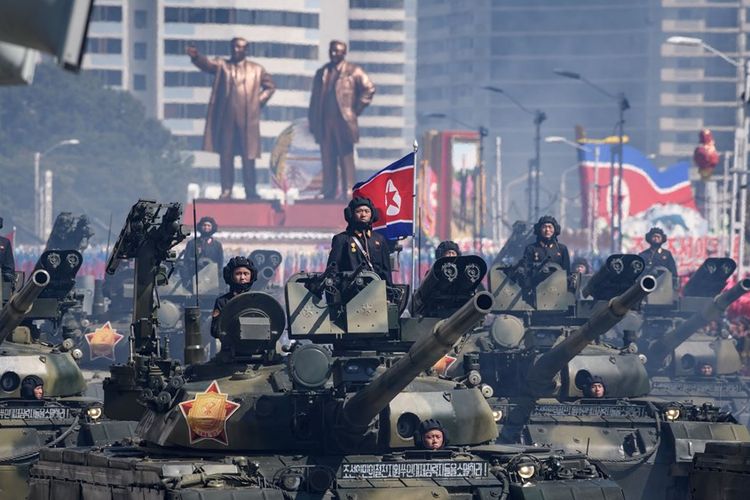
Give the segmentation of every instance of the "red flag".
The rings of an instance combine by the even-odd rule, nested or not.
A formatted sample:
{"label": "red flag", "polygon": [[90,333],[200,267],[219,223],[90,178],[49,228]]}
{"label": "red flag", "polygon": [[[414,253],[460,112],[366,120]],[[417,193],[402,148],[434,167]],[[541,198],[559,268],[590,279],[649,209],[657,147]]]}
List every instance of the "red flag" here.
{"label": "red flag", "polygon": [[368,198],[372,201],[379,213],[379,220],[373,225],[374,229],[380,232],[388,239],[395,239],[413,234],[413,224],[414,220],[413,207],[414,183],[414,163],[415,154],[412,152],[381,170],[365,181],[353,185],[353,197],[361,197]]}

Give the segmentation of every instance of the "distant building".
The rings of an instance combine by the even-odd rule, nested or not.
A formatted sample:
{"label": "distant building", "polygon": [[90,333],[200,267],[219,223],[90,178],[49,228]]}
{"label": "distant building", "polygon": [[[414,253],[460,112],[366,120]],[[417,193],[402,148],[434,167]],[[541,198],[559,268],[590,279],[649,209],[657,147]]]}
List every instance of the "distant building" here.
{"label": "distant building", "polygon": [[189,3],[177,0],[97,0],[91,20],[88,48],[83,66],[86,71],[97,75],[105,85],[130,91],[143,102],[149,114],[162,120],[175,135],[183,139],[187,149],[195,155],[193,182],[218,182],[218,155],[200,151],[212,76],[201,72],[193,66],[185,52],[185,46],[194,45],[208,56],[228,56],[230,39],[238,35],[249,40],[248,57],[264,66],[273,76],[277,91],[262,114],[261,129],[263,154],[258,164],[261,169],[260,182],[267,181],[268,158],[276,136],[293,120],[306,117],[313,74],[328,58],[328,44],[331,39],[342,39],[349,43],[349,60],[362,64],[377,86],[376,98],[360,119],[361,137],[358,147],[358,175],[363,178],[409,151],[413,136],[413,118],[414,64],[407,61],[407,7],[416,0],[329,0],[312,2],[301,0],[250,0],[243,2],[228,0],[196,0]]}

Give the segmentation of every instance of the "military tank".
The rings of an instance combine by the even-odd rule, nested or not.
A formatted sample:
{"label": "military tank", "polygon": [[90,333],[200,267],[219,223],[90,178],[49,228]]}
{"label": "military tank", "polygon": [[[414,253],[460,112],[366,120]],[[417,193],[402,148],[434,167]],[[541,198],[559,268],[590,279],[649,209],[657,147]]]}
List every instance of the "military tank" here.
{"label": "military tank", "polygon": [[750,290],[750,279],[743,279],[725,293],[721,293],[736,268],[735,262],[727,258],[708,258],[685,285],[681,295],[677,296],[672,287],[664,286],[656,300],[650,300],[642,310],[639,348],[648,358],[647,368],[652,382],[651,395],[679,401],[690,400],[698,404],[709,403],[731,413],[741,424],[750,425],[750,378],[741,375],[742,362],[736,344],[727,331],[722,329],[712,334],[700,331],[711,322],[720,320],[726,310],[732,303]]}
{"label": "military tank", "polygon": [[[36,340],[30,327],[21,324],[31,317],[41,317],[56,311],[54,286],[65,281],[69,270],[77,265],[73,259],[47,259],[56,253],[45,252],[40,261],[40,268],[33,272],[26,283],[9,299],[0,312],[0,412],[0,498],[26,498],[28,491],[28,470],[43,449],[76,445],[104,443],[110,438],[117,439],[131,434],[135,426],[117,422],[102,422],[102,402],[82,395],[86,389],[84,378],[76,362],[72,342],[66,341],[57,346]],[[41,400],[29,393],[27,385],[34,386],[43,383],[44,394]]]}
{"label": "military tank", "polygon": [[[487,384],[491,390],[485,392],[492,408],[499,414],[500,442],[553,447],[568,452],[580,452],[601,463],[623,489],[627,499],[686,498],[689,493],[688,476],[695,453],[702,451],[708,441],[750,442],[750,434],[729,414],[712,405],[649,396],[650,382],[645,366],[646,358],[639,354],[633,340],[620,347],[601,342],[601,336],[615,324],[600,315],[616,306],[620,320],[627,315],[622,300],[632,308],[657,288],[658,278],[640,275],[643,269],[642,259],[634,255],[611,255],[598,273],[575,281],[577,287],[571,290],[567,274],[558,268],[550,269],[531,292],[522,290],[509,275],[512,269],[495,267],[491,270],[490,283],[495,298],[495,322],[488,330],[469,339],[463,347],[463,377],[475,384]],[[607,388],[603,398],[595,398],[585,392],[595,376]]]}
{"label": "military tank", "polygon": [[[452,284],[418,291],[425,305],[435,300],[450,307],[423,307],[410,318],[399,318],[406,305],[407,287],[390,288],[375,274],[363,269],[350,273],[298,273],[285,286],[286,310],[270,295],[258,292],[240,293],[224,306],[220,324],[221,350],[210,362],[199,362],[200,352],[186,348],[187,367],[169,363],[149,350],[147,340],[135,337],[133,361],[128,367],[113,367],[105,400],[105,413],[122,417],[139,403],[145,405],[135,444],[47,453],[33,471],[31,498],[79,499],[96,490],[100,498],[224,498],[248,496],[300,497],[378,497],[396,492],[421,498],[461,497],[522,498],[573,496],[577,498],[622,498],[622,491],[598,466],[579,453],[566,455],[546,448],[496,444],[497,417],[479,390],[445,378],[423,375],[492,308],[492,296],[475,290],[485,272],[472,258],[458,262],[441,261],[435,264],[452,275]],[[421,450],[414,435],[423,421],[439,420],[450,444],[442,450]],[[285,327],[291,343],[280,350],[278,344]],[[123,249],[134,236],[123,235]],[[152,322],[139,333],[151,332]]]}

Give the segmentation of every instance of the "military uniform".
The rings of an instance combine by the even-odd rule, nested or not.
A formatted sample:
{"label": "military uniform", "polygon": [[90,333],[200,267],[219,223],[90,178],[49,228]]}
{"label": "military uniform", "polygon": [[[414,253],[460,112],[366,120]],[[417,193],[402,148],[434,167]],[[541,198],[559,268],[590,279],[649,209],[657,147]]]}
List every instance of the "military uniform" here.
{"label": "military uniform", "polygon": [[[198,270],[200,271],[205,265],[201,265],[201,259],[208,259],[216,263],[218,268],[217,275],[220,283],[222,272],[221,270],[224,263],[223,248],[221,242],[212,237],[206,238],[200,236],[197,240],[197,255],[199,264]],[[187,242],[185,250],[185,259],[184,263],[186,271],[185,276],[182,277],[186,288],[192,279],[192,273],[195,272],[195,258],[196,240],[192,239]]]}
{"label": "military uniform", "polygon": [[664,267],[672,273],[673,277],[677,277],[677,272],[676,263],[670,251],[659,246],[658,248],[650,248],[639,253],[639,256],[643,258],[645,263],[645,269],[650,270],[656,267]]}
{"label": "military uniform", "polygon": [[11,242],[6,238],[0,236],[0,266],[2,274],[2,278],[4,281],[15,282],[15,262]]}
{"label": "military uniform", "polygon": [[335,265],[338,271],[355,271],[361,264],[366,263],[366,269],[375,272],[389,284],[392,284],[390,260],[387,241],[382,235],[369,229],[361,231],[349,228],[333,237],[327,266]]}
{"label": "military uniform", "polygon": [[215,338],[219,338],[220,334],[220,316],[221,312],[228,302],[238,294],[232,291],[220,296],[216,299],[212,315],[211,328],[211,335]]}
{"label": "military uniform", "polygon": [[544,266],[548,264],[557,264],[568,273],[570,273],[570,261],[568,249],[565,245],[553,240],[547,242],[539,240],[527,246],[524,252],[523,265],[527,271],[538,272]]}

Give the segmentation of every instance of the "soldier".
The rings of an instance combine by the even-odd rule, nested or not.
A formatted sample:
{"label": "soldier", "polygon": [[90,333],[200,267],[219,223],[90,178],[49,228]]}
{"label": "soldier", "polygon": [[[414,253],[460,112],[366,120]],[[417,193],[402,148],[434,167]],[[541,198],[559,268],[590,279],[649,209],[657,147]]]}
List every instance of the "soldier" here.
{"label": "soldier", "polygon": [[704,363],[700,365],[699,366],[697,372],[699,376],[704,377],[712,377],[713,375],[713,368],[712,364],[708,363]]}
{"label": "soldier", "polygon": [[35,375],[29,375],[23,379],[20,390],[20,394],[23,399],[30,400],[42,400],[44,397],[44,384],[42,379]]}
{"label": "soldier", "polygon": [[370,199],[357,197],[352,199],[344,211],[344,216],[347,223],[347,229],[333,237],[327,266],[335,266],[336,271],[354,271],[364,264],[366,269],[375,272],[389,284],[392,285],[390,259],[387,241],[382,235],[372,230],[372,224],[378,220],[378,213]]}
{"label": "soldier", "polygon": [[[2,277],[2,281],[7,281],[11,283],[15,283],[15,264],[12,246],[10,240],[4,237],[0,236],[0,269]],[[0,228],[3,228],[3,220],[0,216]]]}
{"label": "soldier", "polygon": [[418,447],[429,450],[436,450],[443,449],[447,444],[447,438],[445,429],[439,421],[434,419],[429,419],[421,422],[419,426],[415,440]]}
{"label": "soldier", "polygon": [[587,259],[582,257],[578,257],[573,260],[572,266],[573,272],[583,274],[590,274],[590,268]]}
{"label": "soldier", "polygon": [[256,268],[251,260],[243,256],[238,256],[231,258],[223,269],[223,276],[224,280],[230,288],[229,292],[217,298],[215,302],[214,309],[212,313],[211,334],[214,338],[221,338],[220,325],[221,312],[224,307],[233,297],[249,290],[257,278],[258,273]]}
{"label": "soldier", "polygon": [[435,256],[436,260],[445,257],[454,257],[461,256],[461,252],[459,248],[458,244],[451,240],[447,240],[441,242],[438,246],[435,252]]}
{"label": "soldier", "polygon": [[644,259],[646,267],[644,273],[649,271],[655,267],[664,267],[672,273],[673,278],[677,279],[677,270],[675,261],[670,251],[661,247],[667,242],[667,236],[661,228],[653,227],[645,234],[645,238],[651,247],[639,253],[639,256]]}
{"label": "soldier", "polygon": [[275,86],[271,77],[262,66],[246,59],[246,49],[248,42],[242,38],[234,38],[230,41],[231,51],[231,58],[227,60],[218,58],[210,59],[200,54],[196,47],[187,47],[186,51],[194,65],[205,72],[216,74],[208,106],[205,128],[203,150],[220,154],[221,199],[231,198],[234,181],[234,155],[241,155],[243,170],[243,182],[247,200],[259,199],[256,189],[255,159],[259,158],[261,153],[260,130],[259,126],[261,109],[275,92]]}
{"label": "soldier", "polygon": [[534,226],[535,242],[527,246],[523,253],[523,260],[520,264],[518,270],[528,278],[532,278],[539,273],[546,273],[550,264],[556,264],[564,269],[566,273],[570,273],[570,256],[568,252],[568,247],[558,242],[557,238],[560,234],[560,226],[555,218],[550,215],[541,216]]}
{"label": "soldier", "polygon": [[185,266],[186,272],[182,279],[187,283],[190,279],[192,274],[195,270],[196,245],[199,271],[209,263],[205,259],[216,263],[220,270],[224,263],[223,250],[222,243],[213,237],[218,228],[215,220],[211,217],[206,216],[200,219],[197,225],[199,235],[197,238],[189,240],[185,249]]}
{"label": "soldier", "polygon": [[602,378],[598,376],[592,376],[588,381],[584,389],[584,393],[585,397],[592,398],[604,398],[606,393],[606,387]]}
{"label": "soldier", "polygon": [[322,194],[325,199],[333,199],[337,197],[337,189],[341,186],[341,197],[347,196],[355,181],[354,144],[359,141],[358,117],[371,102],[375,91],[375,86],[361,67],[345,61],[347,46],[343,41],[332,40],[329,47],[330,62],[316,72],[313,82],[308,114],[309,128],[316,141],[320,145],[323,179]]}

